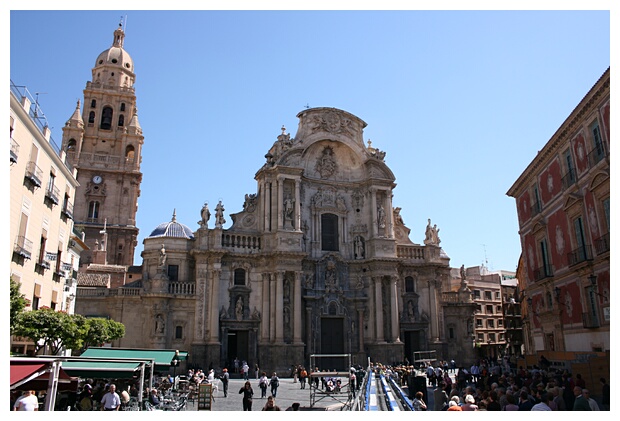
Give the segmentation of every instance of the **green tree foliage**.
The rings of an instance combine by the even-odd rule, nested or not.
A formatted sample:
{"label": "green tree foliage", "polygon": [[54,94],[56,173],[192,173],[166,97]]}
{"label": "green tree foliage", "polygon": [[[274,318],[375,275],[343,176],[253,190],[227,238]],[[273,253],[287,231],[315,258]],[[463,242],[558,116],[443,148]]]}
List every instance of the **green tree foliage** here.
{"label": "green tree foliage", "polygon": [[48,355],[56,355],[65,347],[68,349],[81,349],[87,330],[87,325],[83,316],[79,315],[71,315],[63,311],[56,311],[46,307],[36,310],[23,312],[19,315],[14,334],[31,339],[35,346],[35,354],[44,349]]}
{"label": "green tree foliage", "polygon": [[84,338],[84,350],[91,346],[100,346],[106,342],[110,342],[114,340],[122,338],[125,334],[125,327],[122,323],[103,318],[88,318],[86,321],[88,328],[87,332]]}
{"label": "green tree foliage", "polygon": [[29,303],[23,294],[20,293],[21,284],[13,280],[12,276],[10,279],[10,333],[13,334],[16,325],[17,317],[27,307]]}

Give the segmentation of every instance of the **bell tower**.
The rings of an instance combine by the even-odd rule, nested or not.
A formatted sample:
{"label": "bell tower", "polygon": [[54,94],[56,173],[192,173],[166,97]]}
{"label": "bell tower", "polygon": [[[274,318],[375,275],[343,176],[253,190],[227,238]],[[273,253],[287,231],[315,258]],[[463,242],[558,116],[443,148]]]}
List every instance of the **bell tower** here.
{"label": "bell tower", "polygon": [[[81,263],[87,264],[94,263],[92,250],[107,250],[105,264],[128,266],[132,265],[139,230],[136,225],[137,204],[142,176],[140,170],[142,145],[144,139],[138,117],[134,84],[135,78],[133,60],[123,48],[125,35],[122,21],[113,34],[112,46],[99,54],[92,69],[92,79],[85,84],[82,114],[79,101],[74,112],[63,128],[62,148],[67,154],[67,159],[77,170],[79,186],[76,191],[73,215],[76,228],[84,230],[86,243],[90,249],[81,256]],[[95,244],[102,238],[101,231],[106,233],[106,245]]]}

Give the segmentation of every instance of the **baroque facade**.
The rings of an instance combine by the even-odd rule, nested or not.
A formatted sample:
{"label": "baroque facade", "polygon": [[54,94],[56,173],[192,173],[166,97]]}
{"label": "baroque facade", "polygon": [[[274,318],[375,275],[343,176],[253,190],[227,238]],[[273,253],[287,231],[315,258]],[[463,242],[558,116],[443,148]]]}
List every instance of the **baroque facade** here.
{"label": "baroque facade", "polygon": [[[242,211],[229,214],[233,225],[225,230],[226,216],[223,202],[210,209],[206,202],[194,229],[172,218],[154,229],[144,241],[141,279],[121,286],[79,285],[76,311],[84,315],[109,317],[126,325],[126,336],[111,345],[123,347],[180,349],[190,352],[189,363],[204,368],[229,366],[234,358],[260,364],[261,369],[287,371],[293,364],[308,363],[312,354],[352,354],[355,363],[365,364],[367,357],[384,362],[412,361],[414,351],[436,350],[439,356],[462,352],[471,355],[473,304],[466,283],[460,293],[449,292],[450,260],[439,245],[438,229],[429,225],[423,245],[412,242],[398,207],[392,206],[396,178],[384,161],[386,153],[363,142],[364,121],[348,112],[334,108],[308,108],[298,114],[299,127],[294,138],[283,128],[256,174],[257,192],[245,195]],[[342,358],[320,360],[320,367],[344,369]],[[107,246],[101,233],[90,239]],[[450,322],[452,336],[447,341],[445,323]]]}

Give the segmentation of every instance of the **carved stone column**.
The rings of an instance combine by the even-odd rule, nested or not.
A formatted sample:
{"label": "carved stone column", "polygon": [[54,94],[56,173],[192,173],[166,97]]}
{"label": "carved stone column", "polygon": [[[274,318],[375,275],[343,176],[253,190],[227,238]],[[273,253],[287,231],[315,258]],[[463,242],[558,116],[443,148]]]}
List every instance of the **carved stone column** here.
{"label": "carved stone column", "polygon": [[276,320],[277,316],[276,307],[276,294],[277,274],[272,273],[271,278],[269,284],[269,317],[270,321],[269,334],[269,338],[270,342],[274,342],[276,337]]}
{"label": "carved stone column", "polygon": [[210,328],[209,337],[209,343],[216,343],[220,340],[218,339],[219,327],[219,304],[218,300],[219,296],[219,288],[221,269],[219,269],[219,263],[218,268],[210,271],[211,283],[211,292],[209,314],[209,324]]}
{"label": "carved stone column", "polygon": [[294,211],[295,215],[295,221],[294,223],[296,231],[301,231],[301,205],[300,180],[295,178],[295,207]]}
{"label": "carved stone column", "polygon": [[399,334],[400,332],[399,328],[398,315],[398,278],[392,276],[391,283],[391,324],[392,338],[391,338],[393,342],[400,342]]}
{"label": "carved stone column", "polygon": [[[313,341],[312,320],[312,307],[306,307],[306,335],[307,353],[310,354],[314,353]],[[315,367],[310,367],[313,369]]]}
{"label": "carved stone column", "polygon": [[386,229],[385,236],[388,238],[393,238],[394,236],[393,210],[392,199],[392,195],[390,190],[386,190],[386,202],[387,202],[385,206],[386,210]]}
{"label": "carved stone column", "polygon": [[283,192],[284,186],[284,182],[283,178],[279,177],[277,179],[277,210],[278,230],[282,230],[284,225],[283,204],[284,197]]}
{"label": "carved stone column", "polygon": [[276,275],[276,284],[275,299],[276,317],[275,315],[276,332],[275,339],[276,343],[282,343],[284,340],[284,334],[283,299],[283,292],[284,272],[277,272]]}
{"label": "carved stone column", "polygon": [[373,237],[377,237],[378,235],[378,227],[377,204],[377,199],[376,194],[377,192],[375,188],[371,188],[371,216],[372,224],[371,222]]}
{"label": "carved stone column", "polygon": [[428,280],[429,292],[429,308],[430,316],[429,318],[430,322],[431,338],[431,342],[435,342],[439,341],[439,315],[437,307],[436,286],[434,280]]}
{"label": "carved stone column", "polygon": [[301,344],[302,320],[302,314],[301,299],[302,293],[301,280],[302,272],[295,272],[294,292],[293,311],[294,322],[293,327],[293,344]]}
{"label": "carved stone column", "polygon": [[208,318],[207,309],[209,297],[207,285],[208,285],[208,272],[207,268],[208,266],[206,260],[201,259],[196,262],[196,288],[194,337],[196,342],[203,342],[205,339],[205,332],[209,327],[207,324]]}
{"label": "carved stone column", "polygon": [[270,324],[271,326],[270,311],[269,301],[270,293],[270,274],[266,273],[262,273],[262,289],[261,312],[262,316],[261,325],[261,342],[269,342],[270,336]]}
{"label": "carved stone column", "polygon": [[359,350],[361,353],[364,349],[364,314],[363,316],[364,311],[363,309],[359,309],[357,310],[358,314],[358,319],[359,341]]}
{"label": "carved stone column", "polygon": [[372,277],[375,284],[375,309],[376,331],[376,343],[385,343],[384,333],[383,320],[382,285],[382,281],[381,277]]}

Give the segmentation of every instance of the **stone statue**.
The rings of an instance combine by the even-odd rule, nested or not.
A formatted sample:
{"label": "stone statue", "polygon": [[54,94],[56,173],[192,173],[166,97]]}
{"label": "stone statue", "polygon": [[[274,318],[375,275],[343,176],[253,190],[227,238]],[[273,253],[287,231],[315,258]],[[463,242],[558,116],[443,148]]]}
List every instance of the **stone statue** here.
{"label": "stone statue", "polygon": [[466,281],[466,274],[464,265],[462,265],[460,269],[460,271],[461,281],[464,282]]}
{"label": "stone statue", "polygon": [[431,226],[431,219],[428,219],[428,224],[426,228],[424,244],[427,245],[432,245],[437,246],[440,244],[441,240],[440,240],[438,235],[439,229],[438,229],[436,224],[433,226]]}
{"label": "stone statue", "polygon": [[165,248],[163,243],[160,250],[159,259],[159,267],[162,268],[165,266],[166,260],[166,253]]}
{"label": "stone statue", "polygon": [[161,314],[158,314],[156,317],[155,327],[156,331],[156,333],[164,333],[165,329],[165,322]]}
{"label": "stone statue", "polygon": [[223,225],[226,221],[223,215],[224,215],[224,210],[225,210],[222,204],[221,199],[216,206],[215,227],[218,228],[222,228]]}
{"label": "stone statue", "polygon": [[289,220],[293,219],[294,205],[294,200],[290,198],[287,198],[284,203],[284,213],[285,219]]}
{"label": "stone statue", "polygon": [[239,321],[243,319],[243,301],[241,297],[239,297],[236,303],[235,312],[237,321],[238,320]]}
{"label": "stone statue", "polygon": [[354,243],[355,249],[355,259],[359,260],[364,258],[364,246],[363,241],[361,236],[357,236],[355,239],[355,245]]}
{"label": "stone statue", "polygon": [[384,228],[386,225],[386,217],[384,207],[381,205],[380,205],[377,210],[378,214],[378,224],[380,228]]}
{"label": "stone statue", "polygon": [[206,202],[205,202],[201,210],[201,220],[199,223],[200,226],[206,228],[211,215],[210,211],[208,207],[208,203]]}

